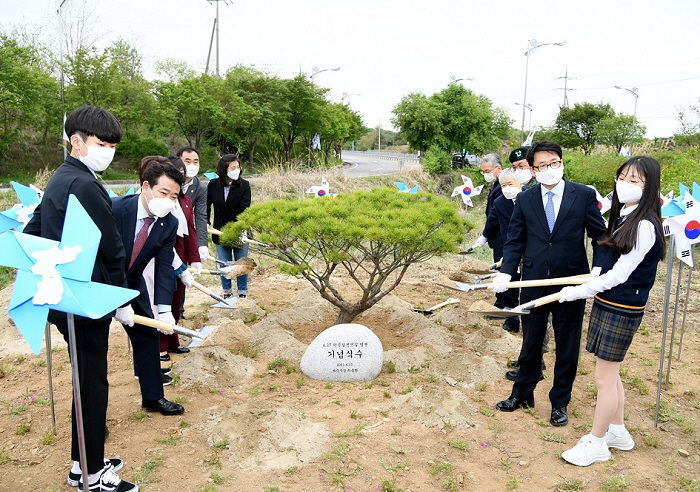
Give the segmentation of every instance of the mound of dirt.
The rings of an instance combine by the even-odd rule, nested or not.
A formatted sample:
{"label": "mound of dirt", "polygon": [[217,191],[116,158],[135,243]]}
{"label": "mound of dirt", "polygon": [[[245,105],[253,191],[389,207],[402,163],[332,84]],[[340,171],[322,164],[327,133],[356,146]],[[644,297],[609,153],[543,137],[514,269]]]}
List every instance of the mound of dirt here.
{"label": "mound of dirt", "polygon": [[251,378],[255,371],[253,362],[249,359],[242,356],[232,354],[228,349],[218,346],[194,348],[191,354],[173,366],[172,375],[179,377],[179,384],[186,387],[199,385],[214,388],[235,387]]}
{"label": "mound of dirt", "polygon": [[444,355],[452,352],[452,337],[447,329],[434,323],[431,319],[419,313],[414,312],[412,306],[406,302],[393,295],[389,294],[373,307],[356,317],[353,322],[369,327],[380,339],[385,349],[401,348],[406,349],[418,346],[428,346],[440,355]]}
{"label": "mound of dirt", "polygon": [[219,320],[230,320],[237,319],[245,321],[251,321],[261,319],[266,315],[265,311],[255,304],[253,300],[245,298],[237,300],[233,309],[223,308],[210,308],[206,311],[209,321],[215,323]]}
{"label": "mound of dirt", "polygon": [[475,426],[475,421],[473,417],[476,412],[476,408],[470,404],[462,392],[457,390],[448,390],[442,387],[434,386],[425,386],[398,397],[391,404],[391,416],[417,422],[427,427],[442,429],[447,426],[462,428]]}
{"label": "mound of dirt", "polygon": [[263,320],[251,326],[253,336],[246,342],[257,348],[262,355],[272,358],[277,357],[283,357],[289,360],[300,361],[303,354],[308,345],[296,339],[294,335],[288,331],[283,329],[276,321],[269,319],[272,317],[263,319]]}
{"label": "mound of dirt", "polygon": [[409,369],[423,367],[433,359],[432,355],[426,347],[417,347],[411,350],[396,349],[385,351],[384,356],[384,361],[393,363],[397,372],[409,372]]}
{"label": "mound of dirt", "polygon": [[458,269],[448,274],[448,278],[456,281],[468,283],[473,283],[475,276],[482,275],[490,273],[489,270],[490,263],[480,260],[472,258],[465,258],[463,262],[459,265]]}
{"label": "mound of dirt", "polygon": [[257,469],[268,470],[288,469],[293,466],[303,466],[317,459],[330,439],[330,432],[325,424],[312,422],[300,412],[284,407],[257,401],[223,409],[217,406],[210,408],[208,420],[196,426],[206,437],[211,445],[228,438],[229,446],[221,455],[229,467],[237,466],[245,470]]}
{"label": "mound of dirt", "polygon": [[241,319],[222,319],[214,330],[200,345],[200,347],[219,346],[229,349],[246,341],[254,335],[252,331]]}

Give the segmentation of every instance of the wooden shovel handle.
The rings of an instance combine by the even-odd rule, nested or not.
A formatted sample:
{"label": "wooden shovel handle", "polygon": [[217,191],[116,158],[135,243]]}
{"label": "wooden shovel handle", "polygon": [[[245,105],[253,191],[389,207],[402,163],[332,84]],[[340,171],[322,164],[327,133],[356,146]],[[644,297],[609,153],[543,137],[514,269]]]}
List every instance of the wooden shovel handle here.
{"label": "wooden shovel handle", "polygon": [[[201,273],[204,274],[210,274],[214,275],[218,274],[218,272],[214,270],[205,269],[201,269]],[[197,270],[192,268],[188,268],[188,270],[192,273],[196,273],[197,271]]]}
{"label": "wooden shovel handle", "polygon": [[192,286],[201,291],[209,295],[211,295],[213,292],[209,289],[203,285],[195,281],[192,281]]}
{"label": "wooden shovel handle", "polygon": [[451,298],[449,298],[449,299],[443,302],[429,308],[424,311],[433,311],[450,304],[459,303],[460,301],[459,299]]}
{"label": "wooden shovel handle", "polygon": [[560,291],[556,293],[552,294],[533,300],[534,304],[532,307],[537,307],[554,302],[559,301],[563,295]]}
{"label": "wooden shovel handle", "polygon": [[[568,285],[574,285],[587,283],[591,279],[590,275],[582,275],[549,279],[530,280],[510,282],[505,284],[507,288],[540,287],[543,286]],[[489,284],[488,289],[493,290],[493,284]]]}
{"label": "wooden shovel handle", "polygon": [[209,227],[208,229],[208,233],[214,235],[220,236],[223,234],[222,231],[219,230],[212,227]]}
{"label": "wooden shovel handle", "polygon": [[142,325],[154,328],[160,330],[169,332],[174,333],[173,327],[170,324],[147,317],[139,315],[134,314],[133,317],[134,322]]}

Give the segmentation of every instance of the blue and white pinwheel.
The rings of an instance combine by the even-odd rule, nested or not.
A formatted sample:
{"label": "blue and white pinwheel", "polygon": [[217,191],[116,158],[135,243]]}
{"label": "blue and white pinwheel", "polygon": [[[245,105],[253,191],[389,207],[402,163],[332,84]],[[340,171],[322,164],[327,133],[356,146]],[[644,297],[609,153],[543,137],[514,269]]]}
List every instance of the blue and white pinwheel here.
{"label": "blue and white pinwheel", "polygon": [[34,210],[41,200],[41,190],[35,187],[28,187],[12,181],[11,183],[21,203],[14,206],[10,209],[0,213],[0,233],[13,229],[21,232],[32,217]]}
{"label": "blue and white pinwheel", "polygon": [[210,180],[216,179],[218,178],[218,174],[213,172],[206,172],[202,174]]}
{"label": "blue and white pinwheel", "polygon": [[0,235],[0,265],[18,269],[13,292],[8,308],[10,317],[35,354],[39,353],[49,310],[50,309],[96,319],[101,318],[138,295],[138,291],[92,282],[91,278],[101,236],[100,231],[75,196],[69,195],[61,242],[13,231]]}
{"label": "blue and white pinwheel", "polygon": [[406,193],[417,194],[419,186],[417,185],[412,188],[410,190],[405,183],[401,182],[394,182],[394,183],[397,187],[399,192],[402,193]]}
{"label": "blue and white pinwheel", "polygon": [[[683,187],[685,192],[682,203],[677,207],[683,211],[679,214],[674,212],[674,216],[666,216],[663,225],[664,234],[668,236],[673,235],[676,242],[676,254],[678,258],[692,268],[693,262],[691,251],[691,246],[700,243],[700,186],[693,182],[693,191],[692,195],[687,187]],[[665,209],[670,205],[676,204],[672,202],[663,208]]]}
{"label": "blue and white pinwheel", "polygon": [[463,185],[455,188],[454,189],[450,197],[460,196],[462,199],[465,206],[469,206],[473,207],[473,202],[472,204],[471,198],[480,194],[483,188],[483,184],[475,188],[472,181],[469,177],[462,175]]}

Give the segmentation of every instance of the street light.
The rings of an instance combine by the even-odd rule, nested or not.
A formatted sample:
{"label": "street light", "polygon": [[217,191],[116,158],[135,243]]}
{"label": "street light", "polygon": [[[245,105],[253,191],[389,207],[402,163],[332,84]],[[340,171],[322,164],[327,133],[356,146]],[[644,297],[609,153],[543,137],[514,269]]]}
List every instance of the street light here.
{"label": "street light", "polygon": [[549,45],[561,46],[565,45],[566,41],[563,41],[555,43],[549,43],[537,44],[537,39],[529,39],[528,42],[528,48],[525,53],[526,59],[526,66],[525,83],[524,96],[522,105],[523,107],[521,129],[521,141],[523,140],[524,136],[525,111],[527,103],[526,99],[527,91],[527,85],[529,62],[529,55],[536,50],[541,47]]}
{"label": "street light", "polygon": [[624,90],[628,92],[634,96],[635,100],[634,110],[633,121],[633,128],[636,127],[636,119],[637,101],[639,96],[638,93],[638,88],[634,87],[631,89],[615,85],[614,87],[617,89]]}
{"label": "street light", "polygon": [[310,76],[310,78],[313,82],[313,78],[320,73],[327,71],[339,71],[340,67],[329,69],[325,69],[319,70],[319,68],[317,67],[312,67],[312,72]]}
{"label": "street light", "polygon": [[[532,107],[530,102],[530,104],[525,105],[524,108],[528,109],[530,112],[528,122],[528,133],[530,132],[531,128],[531,127]],[[522,107],[522,104],[518,102],[513,103],[516,105],[521,105]]]}
{"label": "street light", "polygon": [[341,104],[343,103],[346,98],[353,96],[359,96],[362,94],[358,93],[348,94],[347,92],[343,92],[343,94],[341,98]]}
{"label": "street light", "polygon": [[457,79],[456,76],[452,75],[450,77],[450,83],[447,85],[450,85],[454,83],[456,83],[463,80],[472,81],[475,79],[473,78],[461,78]]}

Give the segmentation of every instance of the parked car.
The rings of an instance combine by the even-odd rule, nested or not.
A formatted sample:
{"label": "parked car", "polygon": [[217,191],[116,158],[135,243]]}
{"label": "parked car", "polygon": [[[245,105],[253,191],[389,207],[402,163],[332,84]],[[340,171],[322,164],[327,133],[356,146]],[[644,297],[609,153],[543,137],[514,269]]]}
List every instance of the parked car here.
{"label": "parked car", "polygon": [[478,159],[476,155],[472,154],[465,154],[464,157],[461,153],[457,152],[452,154],[452,168],[476,167],[478,163]]}

